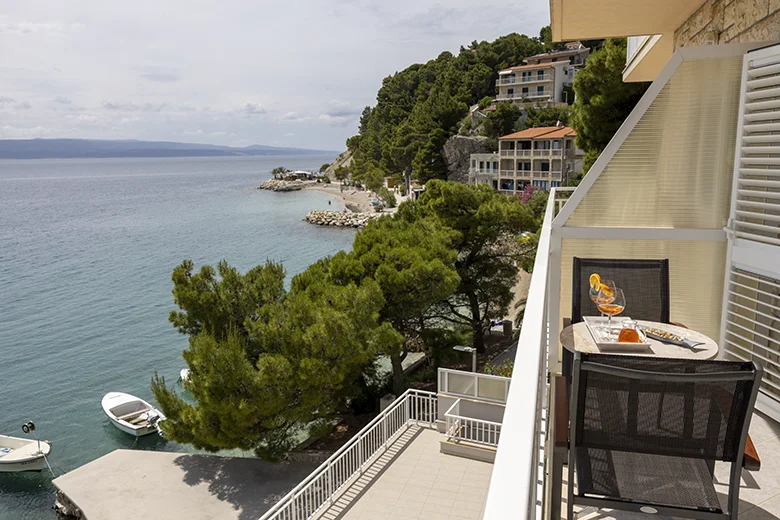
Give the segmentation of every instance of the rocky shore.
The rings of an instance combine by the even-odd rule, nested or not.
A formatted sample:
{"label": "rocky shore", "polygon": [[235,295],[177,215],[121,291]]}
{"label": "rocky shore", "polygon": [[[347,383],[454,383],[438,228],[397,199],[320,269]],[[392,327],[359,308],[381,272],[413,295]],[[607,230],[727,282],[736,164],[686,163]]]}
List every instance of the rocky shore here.
{"label": "rocky shore", "polygon": [[280,192],[298,191],[309,186],[316,185],[317,181],[303,181],[299,180],[289,181],[272,178],[262,183],[258,188]]}
{"label": "rocky shore", "polygon": [[361,228],[365,226],[369,220],[380,217],[381,213],[354,213],[334,211],[324,211],[316,210],[308,213],[304,220],[309,223],[322,226],[350,227],[357,228]]}

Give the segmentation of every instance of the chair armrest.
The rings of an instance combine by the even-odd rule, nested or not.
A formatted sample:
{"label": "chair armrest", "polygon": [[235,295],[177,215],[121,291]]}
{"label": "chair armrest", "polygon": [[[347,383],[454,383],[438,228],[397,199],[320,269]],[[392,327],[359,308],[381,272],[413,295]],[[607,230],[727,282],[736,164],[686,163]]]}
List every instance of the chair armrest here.
{"label": "chair armrest", "polygon": [[569,427],[568,406],[566,380],[565,376],[555,376],[553,381],[555,394],[555,401],[554,405],[555,411],[554,423],[555,429],[554,448],[568,448],[568,437]]}
{"label": "chair armrest", "polygon": [[669,324],[679,327],[688,329],[689,328],[685,325],[681,323],[677,322],[669,322]]}
{"label": "chair armrest", "polygon": [[744,453],[743,462],[743,468],[752,471],[756,471],[760,470],[761,464],[757,451],[749,435],[748,436],[746,442]]}

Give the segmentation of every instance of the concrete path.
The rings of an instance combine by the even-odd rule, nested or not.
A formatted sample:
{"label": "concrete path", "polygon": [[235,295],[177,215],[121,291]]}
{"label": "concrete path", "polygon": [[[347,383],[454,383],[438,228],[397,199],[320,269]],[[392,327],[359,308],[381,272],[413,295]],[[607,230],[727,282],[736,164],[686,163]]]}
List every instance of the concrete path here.
{"label": "concrete path", "polygon": [[117,450],[54,480],[55,486],[80,508],[88,520],[125,520],[129,518],[142,518],[146,520],[256,520],[317,466],[312,463],[292,463],[270,464],[256,459],[145,451]]}

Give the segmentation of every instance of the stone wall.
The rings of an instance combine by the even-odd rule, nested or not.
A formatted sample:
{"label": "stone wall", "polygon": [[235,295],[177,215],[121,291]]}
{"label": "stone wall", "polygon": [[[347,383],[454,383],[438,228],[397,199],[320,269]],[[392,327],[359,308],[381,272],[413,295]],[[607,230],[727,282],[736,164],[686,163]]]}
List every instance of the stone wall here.
{"label": "stone wall", "polygon": [[674,47],[697,46],[704,45],[707,33],[714,33],[716,44],[755,42],[770,42],[780,40],[780,0],[708,0],[674,32]]}
{"label": "stone wall", "polygon": [[461,182],[468,182],[470,163],[470,156],[474,153],[486,153],[491,151],[487,137],[477,136],[473,137],[456,135],[449,138],[443,148],[443,156],[447,166],[449,180]]}
{"label": "stone wall", "polygon": [[307,214],[304,220],[309,223],[322,226],[348,227],[357,228],[361,228],[365,226],[369,220],[383,216],[379,213],[354,213],[329,210],[325,211],[315,210]]}

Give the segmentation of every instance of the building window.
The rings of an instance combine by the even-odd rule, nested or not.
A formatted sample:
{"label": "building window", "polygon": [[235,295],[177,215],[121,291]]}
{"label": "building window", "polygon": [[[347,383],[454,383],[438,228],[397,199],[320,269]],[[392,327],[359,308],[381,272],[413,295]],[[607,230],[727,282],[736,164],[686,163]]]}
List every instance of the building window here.
{"label": "building window", "polygon": [[521,141],[519,142],[518,143],[518,149],[526,150],[530,150],[532,148],[531,143],[532,145],[531,141]]}
{"label": "building window", "polygon": [[513,180],[505,179],[501,179],[500,184],[500,189],[503,190],[514,190],[514,182]]}
{"label": "building window", "polygon": [[522,87],[522,93],[523,95],[527,95],[529,92],[529,91],[528,87],[524,87],[523,89]]}
{"label": "building window", "polygon": [[479,165],[480,170],[484,170],[485,166],[484,168],[484,161],[480,161],[480,167]]}
{"label": "building window", "polygon": [[552,143],[552,148],[555,150],[559,150],[561,145],[560,140],[553,140]]}
{"label": "building window", "polygon": [[558,181],[552,181],[551,183],[551,187],[553,188],[560,187],[561,183]]}
{"label": "building window", "polygon": [[509,88],[508,91],[507,90],[509,96],[512,96],[514,94],[514,90],[513,88]]}
{"label": "building window", "polygon": [[497,180],[493,180],[492,183],[492,187],[497,190],[498,188],[498,182]]}
{"label": "building window", "polygon": [[572,147],[572,140],[566,140],[565,142],[565,146],[566,150],[570,150]]}
{"label": "building window", "polygon": [[550,141],[548,140],[538,140],[540,141],[535,141],[535,149],[545,150],[549,150],[550,148]]}
{"label": "building window", "polygon": [[520,171],[531,171],[531,162],[527,161],[517,161],[517,167],[516,169]]}
{"label": "building window", "polygon": [[537,78],[539,79],[543,79],[544,77],[544,70],[539,70],[537,73]]}
{"label": "building window", "polygon": [[549,172],[550,170],[550,163],[547,161],[542,161],[540,164],[540,171],[545,172]]}
{"label": "building window", "polygon": [[548,182],[546,181],[533,181],[533,185],[538,188],[540,189],[547,190],[548,188]]}
{"label": "building window", "polygon": [[499,162],[497,161],[493,161],[493,168],[496,172],[499,168]]}
{"label": "building window", "polygon": [[542,95],[543,95],[544,91],[544,86],[540,86],[542,85],[538,86],[537,87],[537,94]]}

